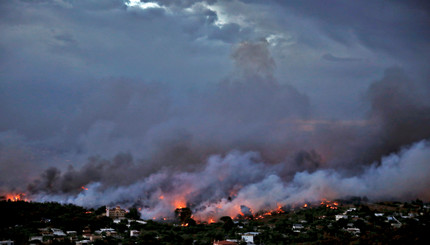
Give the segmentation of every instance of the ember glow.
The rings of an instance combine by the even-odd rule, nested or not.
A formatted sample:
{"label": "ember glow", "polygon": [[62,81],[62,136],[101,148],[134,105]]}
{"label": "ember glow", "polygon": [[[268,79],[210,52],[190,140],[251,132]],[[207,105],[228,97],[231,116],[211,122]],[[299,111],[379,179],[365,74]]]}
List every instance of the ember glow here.
{"label": "ember glow", "polygon": [[13,202],[22,201],[28,202],[29,201],[25,196],[27,195],[24,193],[18,193],[12,194],[14,193],[10,193],[5,195],[5,200],[9,200]]}
{"label": "ember glow", "polygon": [[331,201],[326,200],[328,199],[323,199],[320,203],[321,206],[324,206],[331,209],[338,209],[339,203],[334,201],[333,202]]}
{"label": "ember glow", "polygon": [[89,189],[84,186],[81,186],[81,189],[83,190],[87,190]]}
{"label": "ember glow", "polygon": [[173,206],[177,209],[181,209],[186,207],[186,202],[183,200],[176,200],[173,202]]}

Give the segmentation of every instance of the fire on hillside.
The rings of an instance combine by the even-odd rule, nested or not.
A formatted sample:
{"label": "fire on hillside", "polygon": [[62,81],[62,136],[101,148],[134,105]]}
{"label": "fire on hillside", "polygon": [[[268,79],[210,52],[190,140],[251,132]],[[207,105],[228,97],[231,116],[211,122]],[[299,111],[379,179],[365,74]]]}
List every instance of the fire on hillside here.
{"label": "fire on hillside", "polygon": [[30,201],[26,198],[26,194],[24,193],[7,193],[1,196],[0,195],[0,199],[4,199],[6,201],[10,201],[14,202],[21,201],[27,202]]}

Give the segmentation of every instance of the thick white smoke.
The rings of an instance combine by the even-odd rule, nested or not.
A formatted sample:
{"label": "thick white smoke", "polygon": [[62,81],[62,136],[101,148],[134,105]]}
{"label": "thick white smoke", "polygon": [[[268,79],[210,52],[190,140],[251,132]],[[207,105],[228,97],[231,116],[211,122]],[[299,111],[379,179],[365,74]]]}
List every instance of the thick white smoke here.
{"label": "thick white smoke", "polygon": [[[180,206],[188,206],[192,208],[195,219],[204,221],[211,218],[215,219],[225,215],[236,217],[241,211],[243,206],[249,207],[253,213],[262,210],[272,210],[280,206],[300,204],[306,202],[315,202],[325,199],[331,200],[351,196],[366,196],[372,200],[396,199],[405,200],[412,199],[417,197],[430,198],[430,181],[428,177],[430,173],[430,144],[426,141],[421,141],[396,153],[382,158],[380,162],[367,167],[360,175],[346,176],[334,169],[318,170],[312,173],[305,171],[296,173],[291,181],[285,181],[277,173],[283,167],[282,163],[274,165],[268,165],[261,162],[258,154],[251,152],[246,153],[232,152],[223,157],[218,155],[210,157],[207,161],[203,170],[195,172],[178,172],[166,170],[155,173],[129,186],[102,188],[98,182],[88,185],[88,190],[73,196],[69,195],[35,195],[36,200],[45,201],[56,201],[96,207],[107,204],[122,204],[130,206],[134,205],[141,208],[142,216],[147,219],[156,218],[172,217],[174,209]],[[161,188],[167,183],[171,184],[167,189]]]}

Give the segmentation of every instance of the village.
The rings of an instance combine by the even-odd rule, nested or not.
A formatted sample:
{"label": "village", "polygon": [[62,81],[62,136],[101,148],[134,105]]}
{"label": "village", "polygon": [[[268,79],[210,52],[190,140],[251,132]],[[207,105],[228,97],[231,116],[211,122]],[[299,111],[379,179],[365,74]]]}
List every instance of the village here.
{"label": "village", "polygon": [[379,243],[422,244],[428,242],[428,228],[430,224],[430,205],[419,200],[408,202],[389,202],[371,203],[357,199],[332,202],[324,200],[319,203],[306,203],[300,206],[283,208],[271,211],[260,211],[255,214],[235,217],[225,216],[213,223],[194,221],[192,217],[191,209],[185,207],[176,209],[174,220],[142,220],[136,208],[123,209],[119,206],[107,208],[104,206],[94,210],[71,205],[63,205],[56,203],[36,203],[20,201],[0,201],[0,206],[4,211],[6,220],[2,218],[0,232],[0,244],[74,244],[78,245],[91,244],[205,244],[221,245],[230,244],[250,245],[257,244],[326,243],[350,244],[359,243]]}

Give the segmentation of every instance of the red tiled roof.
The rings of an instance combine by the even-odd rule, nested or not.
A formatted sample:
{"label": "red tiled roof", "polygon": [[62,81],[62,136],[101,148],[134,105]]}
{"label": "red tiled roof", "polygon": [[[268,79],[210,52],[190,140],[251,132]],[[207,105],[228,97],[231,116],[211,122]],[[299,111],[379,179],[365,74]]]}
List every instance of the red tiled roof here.
{"label": "red tiled roof", "polygon": [[228,241],[216,241],[215,240],[214,245],[237,245],[237,243]]}

